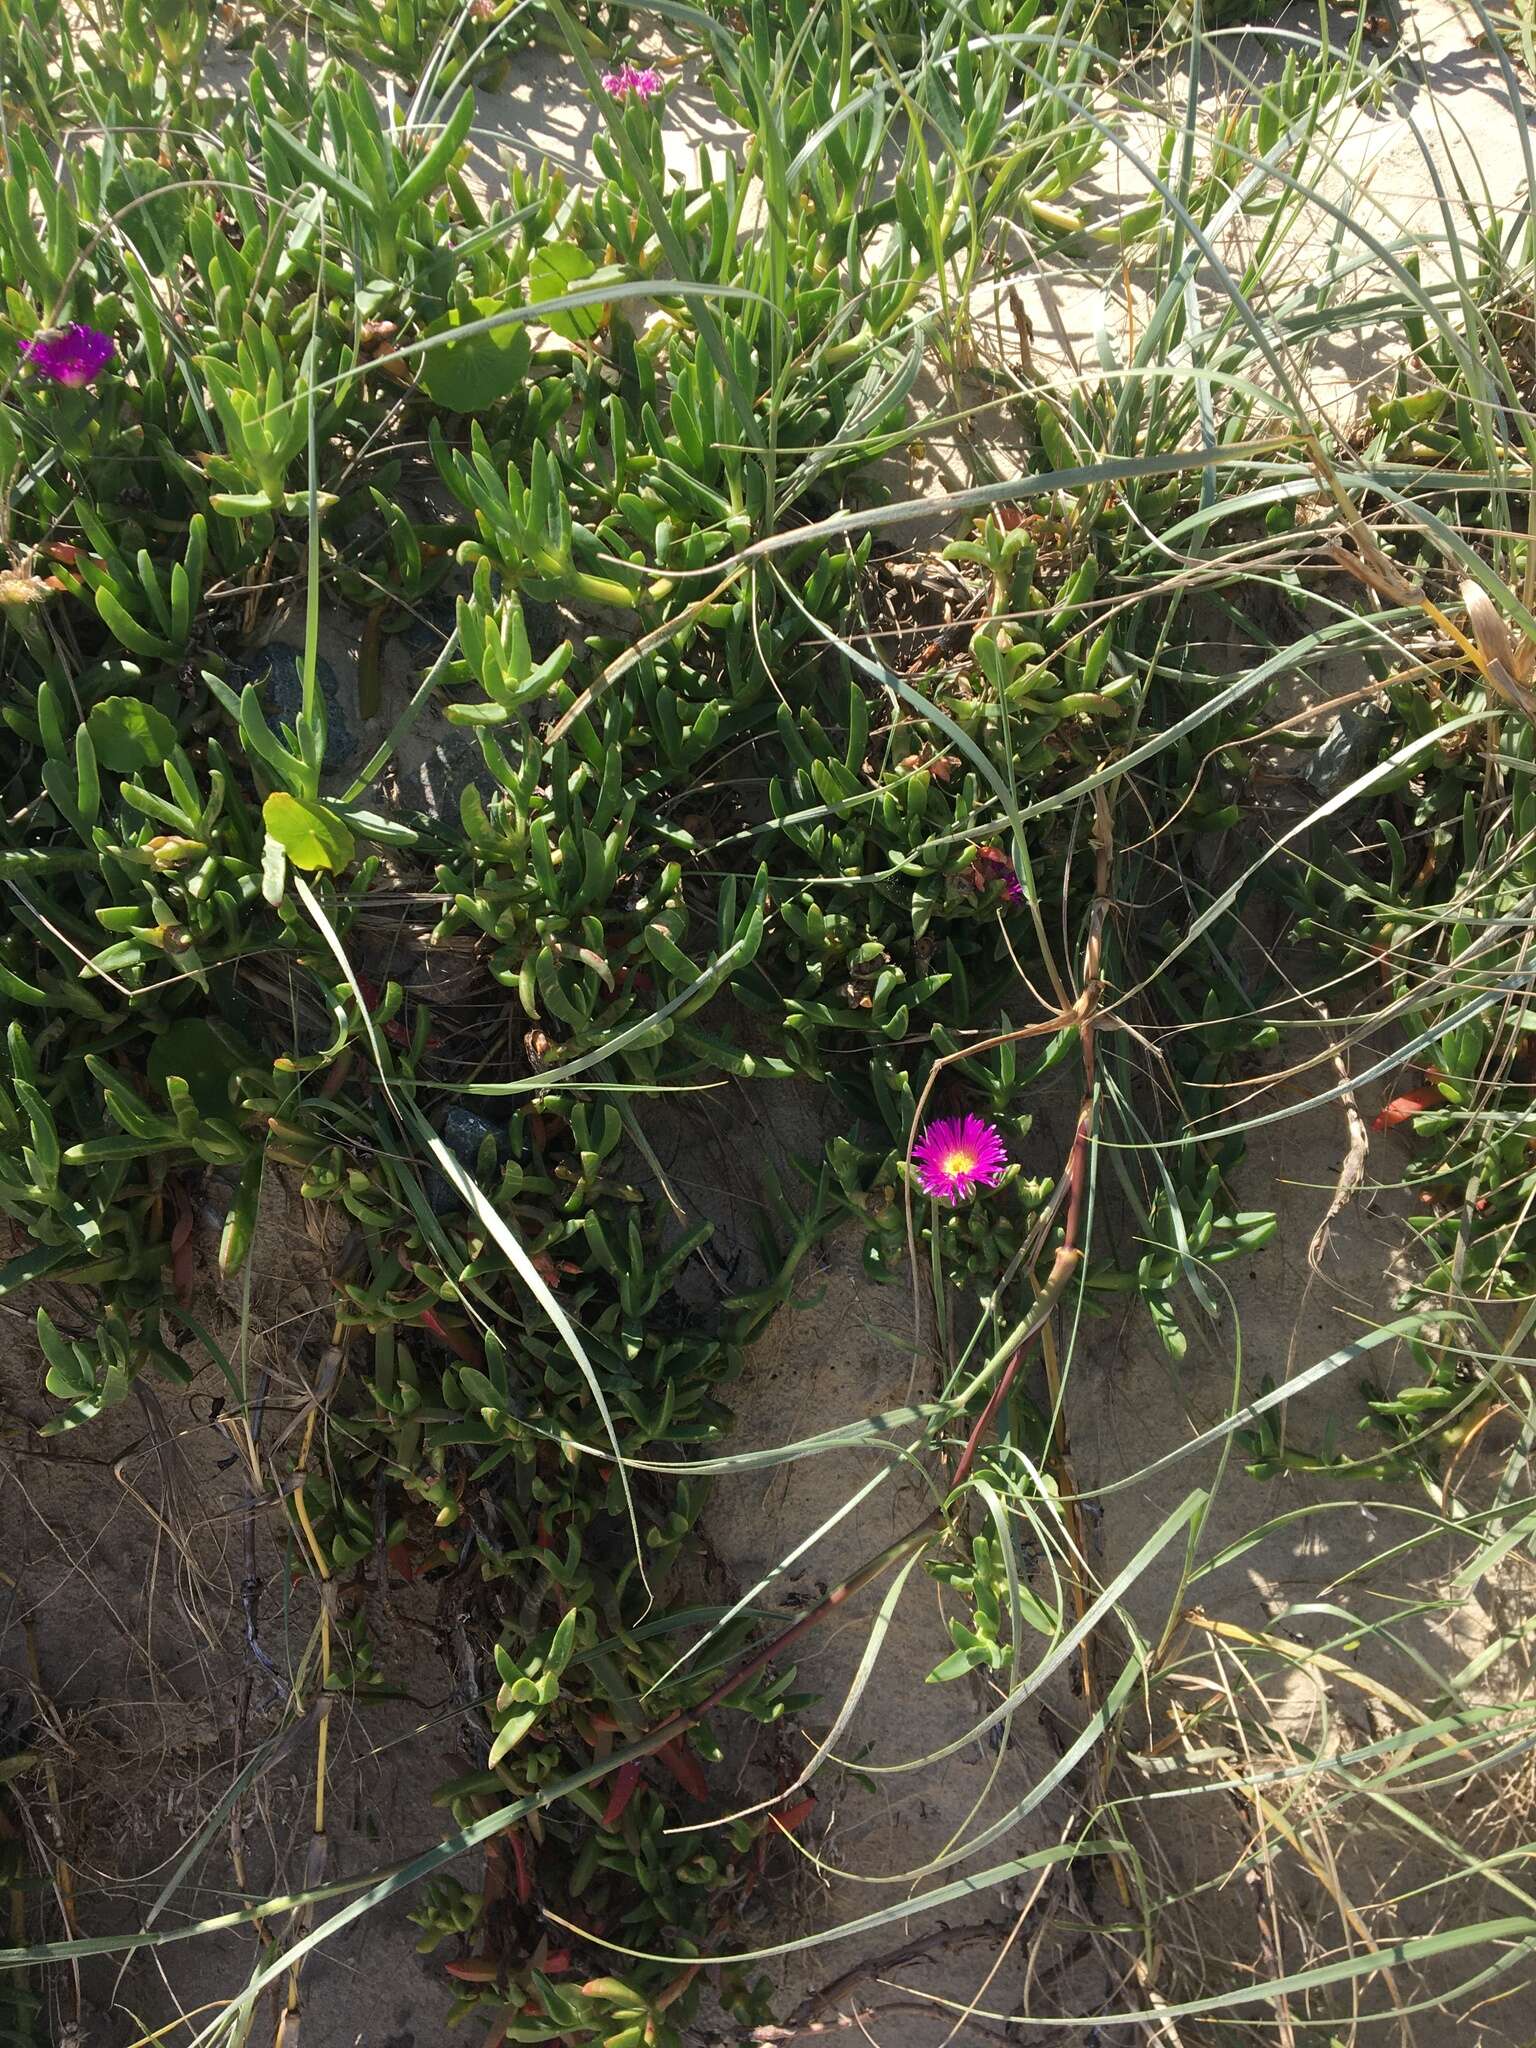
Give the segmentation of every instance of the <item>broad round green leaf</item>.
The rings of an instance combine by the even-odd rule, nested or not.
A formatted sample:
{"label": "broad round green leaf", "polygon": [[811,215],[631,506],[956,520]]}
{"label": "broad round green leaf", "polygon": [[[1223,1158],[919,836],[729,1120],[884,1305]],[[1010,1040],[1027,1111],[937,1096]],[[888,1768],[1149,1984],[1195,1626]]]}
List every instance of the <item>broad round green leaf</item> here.
{"label": "broad round green leaf", "polygon": [[162,763],[172,754],[178,740],[171,720],[148,703],[136,698],[116,696],[105,698],[92,707],[87,719],[87,730],[98,762],[113,772],[124,775]]}
{"label": "broad round green leaf", "polygon": [[163,1099],[168,1099],[167,1078],[173,1076],[184,1082],[199,1110],[209,1116],[230,1116],[229,1078],[249,1055],[231,1031],[198,1017],[183,1018],[155,1038],[146,1059],[147,1076]]}
{"label": "broad round green leaf", "polygon": [[122,229],[135,246],[151,260],[151,268],[172,269],[185,251],[186,236],[185,223],[191,195],[181,174],[146,156],[124,157],[108,181],[104,196],[107,210],[120,217]]}
{"label": "broad round green leaf", "polygon": [[[532,347],[523,322],[511,321],[461,338],[437,341],[419,357],[420,382],[433,402],[454,412],[471,413],[489,408],[514,392],[526,376]],[[429,338],[454,334],[459,328],[508,310],[507,301],[476,297],[464,309],[456,308],[426,331]]]}
{"label": "broad round green leaf", "polygon": [[262,814],[268,833],[283,849],[294,866],[304,871],[339,871],[352,860],[356,846],[351,832],[333,813],[320,804],[277,791],[266,798]]}
{"label": "broad round green leaf", "polygon": [[[541,303],[558,298],[578,288],[593,276],[597,267],[583,251],[570,243],[553,243],[536,250],[530,266],[529,296],[532,302]],[[550,313],[546,323],[556,333],[567,339],[583,342],[595,337],[602,327],[603,307],[593,306]]]}

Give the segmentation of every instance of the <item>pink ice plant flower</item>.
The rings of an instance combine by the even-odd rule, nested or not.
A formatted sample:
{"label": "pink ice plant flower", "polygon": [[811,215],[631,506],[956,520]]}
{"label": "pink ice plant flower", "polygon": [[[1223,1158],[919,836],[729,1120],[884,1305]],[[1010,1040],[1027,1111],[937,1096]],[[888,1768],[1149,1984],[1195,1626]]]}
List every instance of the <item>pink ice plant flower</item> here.
{"label": "pink ice plant flower", "polygon": [[914,1146],[912,1156],[923,1193],[955,1205],[976,1186],[996,1187],[1009,1162],[1001,1134],[994,1125],[970,1113],[961,1118],[938,1118],[926,1126]]}
{"label": "pink ice plant flower", "polygon": [[83,323],[75,322],[62,329],[46,331],[23,344],[22,356],[44,378],[70,388],[82,388],[91,383],[113,357],[115,349],[112,337]]}
{"label": "pink ice plant flower", "polygon": [[972,870],[978,889],[984,889],[991,880],[1001,880],[1004,885],[1005,900],[1012,904],[1024,901],[1024,891],[1014,866],[998,848],[986,844],[976,847]]}
{"label": "pink ice plant flower", "polygon": [[659,94],[664,87],[660,72],[653,68],[638,68],[627,62],[617,70],[604,75],[601,80],[603,88],[616,100],[624,100],[633,97],[645,101]]}

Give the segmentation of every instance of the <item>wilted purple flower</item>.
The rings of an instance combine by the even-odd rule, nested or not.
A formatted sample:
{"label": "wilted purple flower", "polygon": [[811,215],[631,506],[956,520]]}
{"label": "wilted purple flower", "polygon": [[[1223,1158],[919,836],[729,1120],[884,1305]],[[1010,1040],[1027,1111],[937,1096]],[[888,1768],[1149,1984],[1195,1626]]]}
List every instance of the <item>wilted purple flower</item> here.
{"label": "wilted purple flower", "polygon": [[1003,1141],[996,1127],[970,1113],[962,1118],[936,1119],[925,1128],[911,1153],[923,1193],[955,1204],[975,1186],[995,1187],[1009,1163]]}
{"label": "wilted purple flower", "polygon": [[1014,866],[998,848],[984,844],[975,849],[972,872],[977,888],[983,891],[992,880],[1001,880],[1004,885],[1005,899],[1012,904],[1024,901],[1024,891]]}
{"label": "wilted purple flower", "polygon": [[80,388],[89,384],[113,357],[115,350],[111,336],[77,321],[64,328],[45,331],[22,345],[23,358],[46,379],[71,388]]}
{"label": "wilted purple flower", "polygon": [[660,93],[664,87],[660,72],[653,68],[640,69],[626,62],[620,69],[602,76],[601,83],[610,96],[621,101],[631,97],[646,100]]}

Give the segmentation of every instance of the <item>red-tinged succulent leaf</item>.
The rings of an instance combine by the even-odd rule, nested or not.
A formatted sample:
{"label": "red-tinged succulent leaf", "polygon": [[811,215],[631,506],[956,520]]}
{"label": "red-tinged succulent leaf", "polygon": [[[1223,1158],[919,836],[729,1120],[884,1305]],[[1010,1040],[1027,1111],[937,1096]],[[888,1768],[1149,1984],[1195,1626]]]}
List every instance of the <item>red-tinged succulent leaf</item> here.
{"label": "red-tinged succulent leaf", "polygon": [[1437,1087],[1428,1085],[1398,1095],[1388,1102],[1372,1121],[1372,1129],[1378,1131],[1389,1131],[1430,1109],[1443,1106],[1444,1100]]}
{"label": "red-tinged succulent leaf", "polygon": [[613,1829],[621,1818],[640,1781],[641,1771],[639,1761],[632,1761],[621,1766],[615,1777],[609,1800],[602,1817],[601,1824],[605,1829]]}
{"label": "red-tinged succulent leaf", "polygon": [[682,1738],[675,1738],[660,1747],[656,1753],[659,1759],[686,1792],[695,1799],[704,1800],[708,1795],[707,1784],[698,1761],[684,1745]]}

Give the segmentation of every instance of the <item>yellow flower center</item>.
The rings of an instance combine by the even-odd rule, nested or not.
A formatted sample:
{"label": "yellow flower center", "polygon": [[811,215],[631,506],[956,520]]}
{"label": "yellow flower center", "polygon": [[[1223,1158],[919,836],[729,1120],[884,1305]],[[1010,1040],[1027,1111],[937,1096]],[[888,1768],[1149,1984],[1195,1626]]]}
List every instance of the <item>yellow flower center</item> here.
{"label": "yellow flower center", "polygon": [[972,1171],[976,1165],[976,1157],[973,1151],[958,1147],[944,1155],[941,1164],[941,1170],[945,1176],[957,1177]]}

